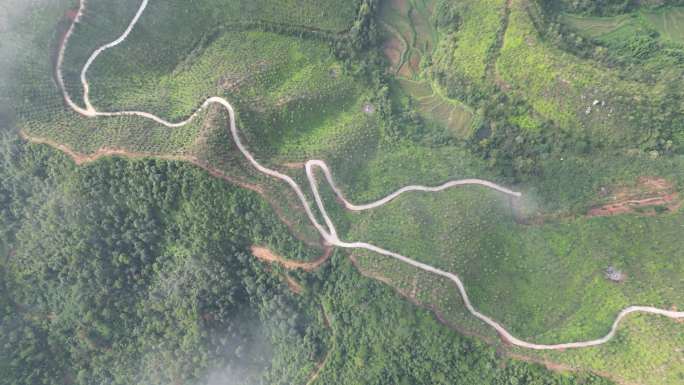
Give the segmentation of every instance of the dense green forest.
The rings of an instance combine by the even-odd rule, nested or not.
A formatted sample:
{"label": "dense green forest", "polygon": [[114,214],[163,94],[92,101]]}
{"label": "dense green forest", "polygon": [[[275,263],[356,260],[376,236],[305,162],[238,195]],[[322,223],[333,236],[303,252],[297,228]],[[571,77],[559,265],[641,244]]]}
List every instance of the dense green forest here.
{"label": "dense green forest", "polygon": [[353,384],[606,384],[597,377],[553,374],[538,366],[499,357],[491,347],[459,335],[438,323],[432,314],[401,299],[390,287],[361,276],[341,253],[331,263],[315,273],[294,273],[304,285],[304,293],[295,296],[280,279],[279,268],[261,264],[249,254],[248,246],[255,242],[284,250],[296,250],[298,246],[258,195],[240,190],[188,164],[151,160],[129,161],[109,158],[81,168],[56,151],[41,145],[26,145],[5,132],[0,171],[0,201],[2,205],[2,284],[0,316],[0,384],[304,384],[322,361],[318,383]]}
{"label": "dense green forest", "polygon": [[[120,384],[187,383],[207,375],[207,370],[218,369],[249,384],[263,377],[270,383],[290,384],[306,376],[323,338],[322,329],[311,322],[316,309],[283,290],[278,280],[255,263],[247,248],[252,243],[277,245],[294,251],[298,247],[261,200],[185,164],[164,163],[152,160],[132,163],[112,159],[79,170],[63,156],[43,146],[26,146],[13,141],[5,142],[2,164],[2,232],[6,253],[3,257],[3,295],[1,345],[2,383],[11,384]],[[288,362],[271,364],[272,356],[287,348]]]}

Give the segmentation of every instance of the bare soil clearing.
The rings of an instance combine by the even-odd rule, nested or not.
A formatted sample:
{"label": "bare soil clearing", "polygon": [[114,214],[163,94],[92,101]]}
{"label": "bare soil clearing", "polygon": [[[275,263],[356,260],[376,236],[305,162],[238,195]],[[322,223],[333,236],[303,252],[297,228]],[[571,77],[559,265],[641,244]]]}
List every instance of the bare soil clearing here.
{"label": "bare soil clearing", "polygon": [[383,43],[383,51],[385,55],[388,59],[393,72],[396,72],[398,67],[401,65],[401,61],[404,47],[401,41],[395,36],[392,37]]}
{"label": "bare soil clearing", "polygon": [[[628,214],[646,216],[652,216],[677,212],[684,202],[679,192],[674,184],[661,177],[640,176],[634,186],[625,186],[603,187],[597,194],[601,203],[597,204],[586,212],[585,217],[602,217]],[[570,219],[575,216],[537,213],[525,214],[520,201],[511,198],[510,203],[516,223],[523,225],[542,225],[548,221],[560,221]]]}
{"label": "bare soil clearing", "polygon": [[[639,213],[643,215],[653,215],[657,214],[656,207],[661,207],[663,211],[673,212],[678,210],[681,205],[679,194],[672,183],[662,178],[644,176],[639,178],[636,186],[632,187],[617,187],[610,190],[606,189],[602,190],[603,194],[610,203],[592,208],[587,214],[587,216],[607,216],[631,213]],[[642,210],[646,208],[651,208],[651,210]]]}
{"label": "bare soil clearing", "polygon": [[283,166],[289,169],[302,169],[305,167],[305,163],[301,162],[293,162],[289,163],[284,163]]}
{"label": "bare soil clearing", "polygon": [[290,260],[278,255],[268,248],[255,245],[253,245],[250,250],[254,256],[263,261],[270,263],[276,263],[281,265],[288,270],[295,270],[300,269],[306,271],[313,271],[319,267],[329,259],[332,254],[333,249],[330,247],[327,248],[321,257],[314,261],[308,262]]}
{"label": "bare soil clearing", "polygon": [[284,278],[286,283],[291,291],[296,294],[300,294],[303,292],[303,288],[300,283],[295,280],[291,277],[285,273]]}

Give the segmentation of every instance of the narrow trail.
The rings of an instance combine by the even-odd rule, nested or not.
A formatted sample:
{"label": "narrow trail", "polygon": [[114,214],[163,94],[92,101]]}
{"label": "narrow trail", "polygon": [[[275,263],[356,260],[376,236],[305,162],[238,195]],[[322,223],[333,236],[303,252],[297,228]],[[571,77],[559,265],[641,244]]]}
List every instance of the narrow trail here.
{"label": "narrow trail", "polygon": [[319,258],[313,261],[307,262],[292,260],[288,259],[276,254],[268,248],[255,245],[252,245],[250,250],[254,256],[263,261],[270,263],[276,263],[288,270],[297,270],[312,271],[318,268],[329,259],[333,251],[332,247],[327,247]]}
{"label": "narrow trail", "polygon": [[324,323],[328,329],[331,329],[332,333],[331,339],[332,343],[322,360],[317,364],[315,369],[306,384],[307,385],[313,385],[318,379],[328,361],[330,357],[331,353],[337,349],[336,342],[335,330],[332,326],[331,320],[326,311],[325,306],[321,303],[321,308],[324,319]]}
{"label": "narrow trail", "polygon": [[374,245],[362,242],[345,242],[338,237],[336,229],[326,210],[318,188],[315,171],[320,169],[334,192],[349,210],[360,211],[380,207],[405,193],[417,191],[428,192],[436,192],[457,186],[470,185],[477,185],[492,189],[513,197],[520,197],[521,193],[510,190],[491,182],[477,179],[470,179],[448,182],[438,187],[416,186],[407,186],[377,201],[362,205],[355,205],[347,201],[340,190],[335,184],[331,172],[326,163],[320,160],[310,160],[305,163],[307,177],[318,209],[325,223],[321,224],[316,217],[309,202],[298,183],[290,176],[268,168],[259,163],[240,138],[237,127],[234,109],[228,101],[219,97],[208,98],[195,113],[185,120],[177,123],[170,122],[148,112],[136,111],[100,112],[90,103],[87,76],[88,69],[101,53],[124,42],[140,19],[150,0],[143,0],[135,16],[123,33],[115,40],[95,50],[82,69],[80,77],[84,92],[83,97],[85,108],[76,105],[66,90],[62,72],[62,67],[67,45],[84,13],[86,0],[80,0],[78,12],[65,37],[64,42],[59,51],[57,66],[58,82],[67,105],[77,113],[89,118],[124,116],[136,116],[152,120],[169,128],[176,128],[184,126],[197,117],[200,112],[213,104],[221,105],[229,112],[230,133],[237,147],[253,167],[264,174],[280,180],[289,185],[299,198],[310,221],[329,245],[349,249],[362,249],[393,258],[420,269],[448,279],[456,285],[469,312],[474,316],[493,328],[508,342],[519,347],[537,350],[557,350],[589,347],[604,344],[613,338],[621,321],[630,314],[639,312],[659,315],[675,319],[684,318],[684,312],[671,311],[645,306],[631,306],[622,310],[615,320],[609,333],[605,336],[595,340],[547,345],[528,342],[517,338],[510,333],[500,324],[493,319],[477,311],[472,304],[463,284],[458,276]]}

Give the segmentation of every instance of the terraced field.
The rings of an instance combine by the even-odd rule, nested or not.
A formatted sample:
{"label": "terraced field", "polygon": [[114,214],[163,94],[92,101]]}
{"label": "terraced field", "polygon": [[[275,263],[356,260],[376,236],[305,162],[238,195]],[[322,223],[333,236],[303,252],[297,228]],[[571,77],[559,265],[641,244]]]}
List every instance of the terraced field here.
{"label": "terraced field", "polygon": [[660,38],[670,42],[680,44],[684,43],[684,8],[680,7],[665,7],[653,10],[649,9],[644,9],[633,13],[610,17],[593,17],[564,14],[561,20],[574,28],[582,35],[597,38],[624,28],[630,31],[645,26],[658,32]]}
{"label": "terraced field", "polygon": [[627,24],[635,22],[634,17],[627,15],[623,15],[612,17],[596,17],[582,16],[570,14],[564,14],[561,18],[562,21],[572,26],[586,36],[593,37],[597,37],[611,32]]}
{"label": "terraced field", "polygon": [[457,100],[447,97],[424,70],[425,61],[432,60],[432,54],[439,44],[440,34],[434,24],[433,12],[438,0],[394,0],[382,2],[379,15],[384,34],[383,51],[391,66],[388,70],[396,76],[399,91],[404,97],[408,96],[415,100],[417,110],[429,123],[446,128],[454,137],[467,138],[472,132],[472,124],[474,117],[473,110]]}
{"label": "terraced field", "polygon": [[386,53],[391,63],[394,72],[405,78],[420,77],[420,64],[424,57],[430,55],[435,46],[438,39],[438,34],[432,24],[431,18],[435,0],[390,0],[382,3],[379,13],[381,24],[384,28]]}
{"label": "terraced field", "polygon": [[673,42],[683,44],[684,42],[684,8],[680,7],[676,8],[665,8],[652,12],[647,13],[644,15],[653,25],[663,38],[667,39]]}

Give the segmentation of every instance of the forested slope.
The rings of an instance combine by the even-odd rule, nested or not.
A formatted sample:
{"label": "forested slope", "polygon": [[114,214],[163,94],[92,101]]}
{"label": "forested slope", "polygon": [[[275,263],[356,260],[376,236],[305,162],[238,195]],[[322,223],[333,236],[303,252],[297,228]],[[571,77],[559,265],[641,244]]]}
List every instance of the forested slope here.
{"label": "forested slope", "polygon": [[167,161],[107,159],[81,168],[47,146],[25,145],[5,133],[1,163],[2,241],[3,246],[0,327],[0,383],[7,384],[206,384],[304,384],[321,362],[320,383],[357,384],[511,384],[605,384],[593,376],[559,376],[534,365],[509,361],[496,355],[493,349],[443,328],[432,315],[399,298],[391,289],[358,274],[341,254],[317,273],[293,273],[306,290],[297,296],[283,283],[279,267],[263,265],[250,255],[247,247],[255,242],[286,251],[288,256],[300,248],[257,195],[238,189],[190,165]]}

